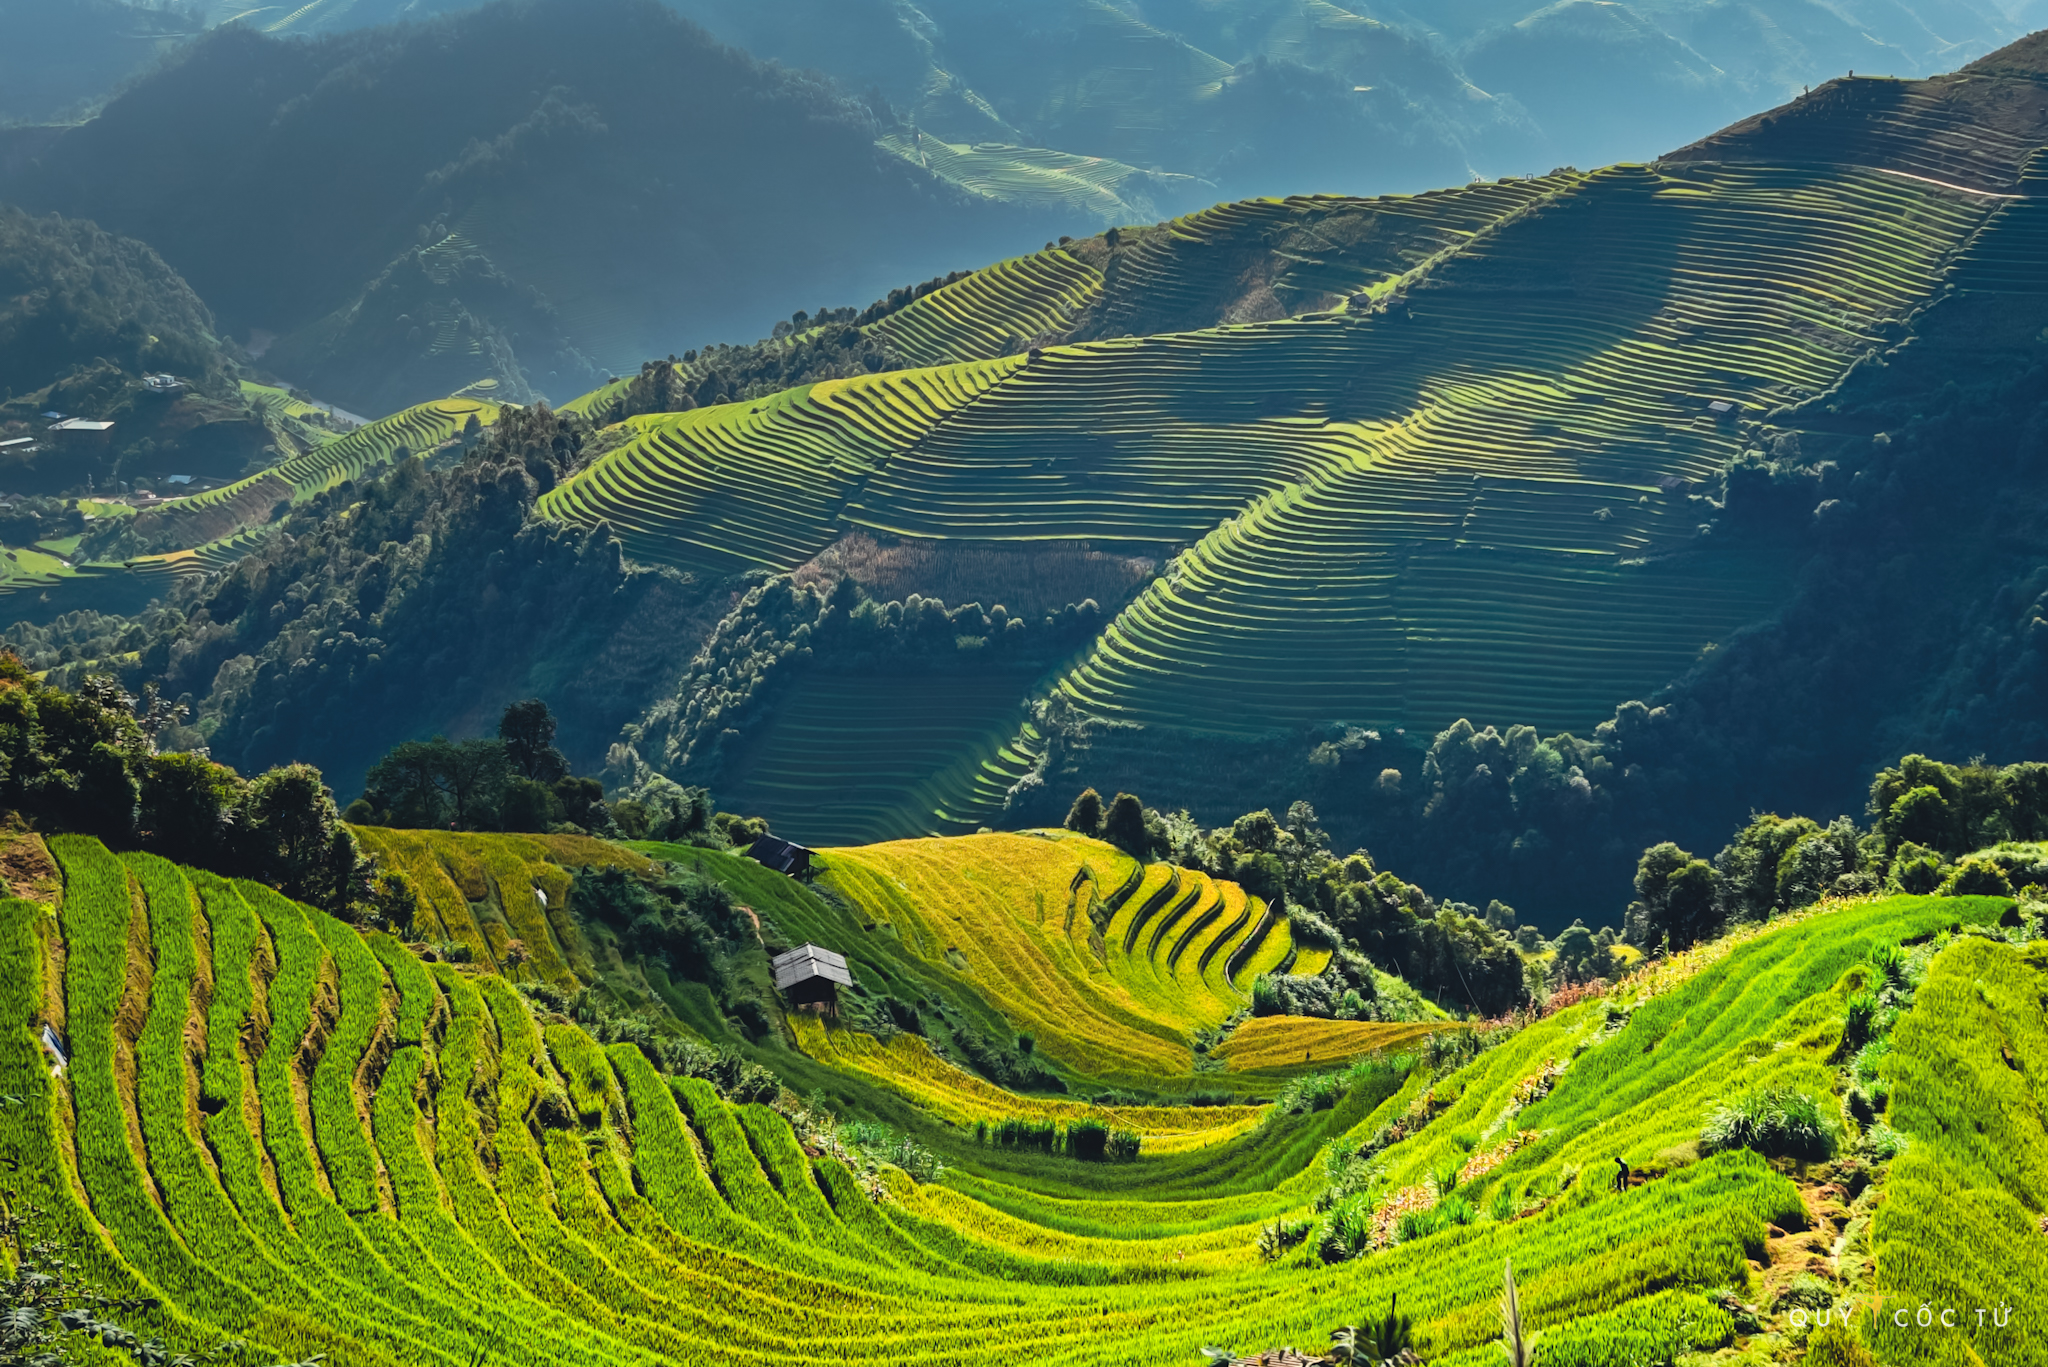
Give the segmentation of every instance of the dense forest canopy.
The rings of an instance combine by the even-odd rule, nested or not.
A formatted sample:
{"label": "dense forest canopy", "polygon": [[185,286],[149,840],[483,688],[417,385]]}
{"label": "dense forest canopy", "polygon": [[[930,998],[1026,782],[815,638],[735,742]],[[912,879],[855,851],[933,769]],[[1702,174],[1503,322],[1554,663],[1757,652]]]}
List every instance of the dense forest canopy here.
{"label": "dense forest canopy", "polygon": [[12,395],[40,388],[97,359],[110,359],[130,373],[146,370],[171,371],[208,387],[218,386],[228,367],[215,338],[213,317],[195,292],[146,243],[104,232],[92,222],[33,216],[0,204],[0,388]]}

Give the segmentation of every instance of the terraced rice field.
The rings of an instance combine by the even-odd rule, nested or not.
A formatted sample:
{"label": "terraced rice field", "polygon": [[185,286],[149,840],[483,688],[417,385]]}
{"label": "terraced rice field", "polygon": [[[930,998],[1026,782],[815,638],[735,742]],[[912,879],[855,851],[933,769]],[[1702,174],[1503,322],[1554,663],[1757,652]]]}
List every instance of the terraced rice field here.
{"label": "terraced rice field", "polygon": [[1147,216],[1139,206],[1149,207],[1145,192],[1155,185],[1193,190],[1201,183],[1188,176],[1144,172],[1124,162],[1046,149],[992,143],[952,144],[926,134],[891,134],[876,141],[877,147],[975,195],[1003,201],[1076,210],[1108,223]]}
{"label": "terraced rice field", "polygon": [[66,612],[88,609],[109,613],[132,614],[167,592],[184,576],[204,573],[208,567],[189,551],[146,557],[124,564],[83,563],[68,567],[56,557],[33,551],[9,551],[0,574],[0,598],[12,618],[42,622]]}
{"label": "terraced rice field", "polygon": [[[578,836],[481,834],[352,826],[362,851],[375,860],[380,871],[404,873],[419,900],[414,922],[420,939],[466,946],[478,960],[518,979],[573,984],[577,971],[589,972],[590,954],[579,927],[568,911],[569,869],[588,864],[614,864],[639,870],[649,867],[645,858],[612,844]],[[516,940],[525,947],[525,961],[516,970],[503,967],[507,945]]]}
{"label": "terraced rice field", "polygon": [[[137,1303],[122,1318],[176,1354],[243,1338],[254,1360],[402,1363],[880,1363],[1013,1361],[1019,1344],[1063,1364],[1192,1361],[1198,1345],[1312,1344],[1397,1289],[1429,1361],[1468,1367],[1499,1360],[1493,1306],[1509,1258],[1544,1362],[1586,1363],[1730,1344],[1735,1326],[1706,1293],[1807,1266],[1795,1183],[1746,1152],[1685,1161],[1621,1194],[1591,1177],[1619,1151],[1639,1168],[1690,1139],[1713,1099],[1770,1081],[1828,1090],[1844,995],[1869,949],[1997,919],[2000,901],[1904,899],[1827,910],[1666,974],[1656,994],[1568,1007],[1446,1079],[1415,1075],[1338,1139],[1355,1145],[1403,1113],[1428,1123],[1381,1155],[1390,1184],[1413,1185],[1458,1156],[1477,1218],[1332,1267],[1305,1246],[1269,1265],[1252,1250],[1262,1225],[1308,1207],[1321,1182],[1320,1131],[1297,1120],[1198,1150],[1098,1169],[1069,1162],[1054,1175],[976,1173],[921,1187],[889,1169],[872,1191],[836,1157],[807,1151],[774,1111],[726,1103],[703,1081],[663,1079],[633,1045],[599,1046],[575,1026],[537,1018],[517,991],[490,971],[419,962],[403,945],[290,903],[273,892],[60,836],[61,905],[0,902],[0,1156],[14,1212],[34,1211],[38,1234],[68,1243],[78,1273]],[[1914,1133],[1878,1218],[1875,1285],[1889,1303],[1973,1304],[2039,1276],[2039,1188],[2027,1166],[2048,1144],[2024,1081],[2046,1067],[2042,971],[2010,946],[1962,938],[1936,953],[1920,1003],[1896,1031],[1894,1120]],[[2038,1310],[2022,1298],[2008,1328],[1965,1317],[1940,1340],[1883,1326],[1873,1337],[1885,1366],[1967,1360],[2034,1367],[2045,1359]],[[1519,1132],[1535,1137],[1486,1164],[1464,1147]],[[1487,1215],[1501,1190],[1542,1216]],[[61,1031],[67,1066],[55,1069],[40,1036]],[[1556,1085],[1532,1104],[1523,1083],[1548,1069]]]}
{"label": "terraced rice field", "polygon": [[[780,830],[799,832],[807,843],[860,843],[899,834],[906,801],[928,815],[933,830],[973,821],[991,799],[982,755],[996,752],[1019,730],[1035,670],[901,674],[806,675],[781,696],[736,768],[744,776],[720,795],[734,809],[765,816]],[[848,717],[861,717],[861,726],[848,728]]]}
{"label": "terraced rice field", "polygon": [[243,379],[239,385],[241,395],[249,401],[266,403],[272,405],[286,416],[303,419],[325,415],[326,409],[293,396],[288,390]]}
{"label": "terraced rice field", "polygon": [[770,398],[626,420],[633,438],[543,496],[536,507],[540,515],[581,526],[609,522],[630,555],[645,562],[726,573],[757,567],[794,568],[837,539],[839,511],[893,449],[931,429],[1024,363],[1011,359],[816,383]]}
{"label": "terraced rice field", "polygon": [[1018,351],[1035,338],[1063,330],[1102,292],[1102,276],[1092,267],[1058,248],[985,267],[912,303],[872,325],[868,332],[881,338],[915,365],[931,366],[952,362],[990,359]]}
{"label": "terraced rice field", "polygon": [[[359,428],[345,436],[288,459],[269,470],[245,480],[181,500],[176,512],[193,520],[192,545],[220,539],[250,523],[251,508],[244,491],[275,488],[278,495],[300,502],[392,463],[400,451],[420,455],[460,435],[471,417],[486,426],[495,421],[498,405],[474,399],[449,398],[420,404]],[[260,509],[266,516],[276,498]]]}
{"label": "terraced rice field", "polygon": [[67,569],[52,558],[10,559],[0,583],[0,597],[36,604],[11,611],[41,620],[60,612],[88,609],[133,614],[181,579],[230,566],[261,541],[274,508],[283,501],[302,501],[390,464],[400,452],[423,453],[461,434],[471,416],[486,426],[494,421],[499,405],[468,399],[444,399],[406,409],[230,485],[182,499],[151,514],[170,523],[182,550],[139,557],[121,564],[84,563]]}
{"label": "terraced rice field", "polygon": [[1437,1029],[1437,1025],[1310,1019],[1282,1016],[1255,1017],[1238,1026],[1214,1053],[1232,1072],[1283,1069],[1299,1072],[1314,1066],[1328,1067],[1365,1056],[1393,1052],[1416,1044]]}
{"label": "terraced rice field", "polygon": [[886,925],[903,951],[935,969],[951,971],[1015,1025],[1036,1034],[1039,1052],[1078,1073],[1107,1083],[1144,1085],[1138,1079],[1195,1079],[1194,1031],[1220,1024],[1249,1002],[1250,982],[1260,972],[1275,971],[1293,953],[1287,921],[1236,885],[1164,864],[1144,866],[1103,842],[1058,831],[902,841],[820,853],[824,881],[877,926]]}
{"label": "terraced rice field", "polygon": [[[1459,718],[1582,731],[1686,669],[1705,649],[1773,610],[1791,562],[1700,536],[1706,513],[1694,501],[1774,407],[1827,388],[1904,316],[1952,282],[1987,291],[2031,289],[2032,206],[1843,166],[1674,163],[1574,173],[1380,205],[1367,231],[1334,209],[1314,229],[1335,245],[1305,257],[1292,297],[1357,288],[1393,306],[1333,309],[1278,321],[1050,347],[1042,355],[871,377],[761,403],[646,420],[642,437],[550,493],[544,510],[571,523],[611,522],[636,558],[684,566],[793,568],[848,526],[912,538],[1080,540],[1187,547],[1056,685],[1086,716],[1251,739],[1334,722],[1433,730]],[[1264,241],[1303,206],[1257,200],[1195,214],[1112,259],[1101,298],[1176,308],[1172,287],[1200,300],[1242,269],[1243,251],[1209,245]],[[1006,746],[980,749],[979,805],[946,807],[953,823],[985,823],[1036,752],[1021,726]],[[947,829],[923,795],[900,786],[895,830]],[[1160,272],[1156,290],[1132,283],[1149,264]]]}
{"label": "terraced rice field", "polygon": [[900,1033],[884,1043],[867,1034],[831,1026],[812,1014],[796,1013],[788,1019],[802,1050],[815,1059],[864,1076],[912,1101],[937,1118],[962,1128],[1015,1116],[1062,1121],[1093,1119],[1141,1134],[1146,1154],[1182,1153],[1242,1136],[1258,1123],[1266,1108],[1256,1105],[1206,1106],[1100,1106],[1081,1101],[1022,1096],[1004,1090],[936,1056],[922,1037]]}

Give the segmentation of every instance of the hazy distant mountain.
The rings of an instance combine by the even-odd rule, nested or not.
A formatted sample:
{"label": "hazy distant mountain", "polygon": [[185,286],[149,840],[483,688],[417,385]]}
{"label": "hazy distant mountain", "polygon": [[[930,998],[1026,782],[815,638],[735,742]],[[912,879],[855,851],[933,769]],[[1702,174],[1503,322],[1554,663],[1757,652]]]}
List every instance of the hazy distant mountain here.
{"label": "hazy distant mountain", "polygon": [[179,41],[202,29],[199,13],[176,6],[145,6],[118,0],[0,0],[0,123],[46,121],[79,112]]}
{"label": "hazy distant mountain", "polygon": [[[1571,164],[1646,159],[1849,70],[1912,77],[1954,67],[2048,21],[2048,0],[1436,0],[1120,0],[661,0],[753,56],[828,75],[880,115],[879,146],[973,195],[1085,215],[1097,223],[1152,221],[1223,197],[1301,192],[1384,193]],[[264,6],[209,0],[173,11],[110,0],[0,0],[0,68],[19,107],[0,92],[0,117],[46,118],[62,107],[83,108],[149,62],[174,34],[230,22],[273,37],[316,37],[458,12],[467,0],[325,0]]]}
{"label": "hazy distant mountain", "polygon": [[2019,35],[2021,24],[1984,0],[1757,0],[1739,5],[1712,0],[1564,0],[1546,5],[1526,0],[1350,0],[1306,6],[1291,0],[1034,0],[670,0],[724,39],[798,67],[814,67],[887,100],[908,123],[951,143],[992,142],[1046,147],[1210,179],[1220,194],[1377,193],[1484,175],[1647,158],[1851,69],[1913,77],[1954,66]]}
{"label": "hazy distant mountain", "polygon": [[651,352],[759,332],[795,308],[866,301],[900,281],[1038,246],[1062,220],[1034,221],[1015,207],[974,200],[874,146],[879,131],[866,108],[818,82],[771,69],[719,44],[652,0],[509,0],[456,17],[312,40],[272,39],[238,26],[215,31],[0,179],[0,198],[80,216],[149,241],[207,298],[231,333],[261,347],[278,372],[360,412],[381,412],[492,376],[509,399],[572,397]]}

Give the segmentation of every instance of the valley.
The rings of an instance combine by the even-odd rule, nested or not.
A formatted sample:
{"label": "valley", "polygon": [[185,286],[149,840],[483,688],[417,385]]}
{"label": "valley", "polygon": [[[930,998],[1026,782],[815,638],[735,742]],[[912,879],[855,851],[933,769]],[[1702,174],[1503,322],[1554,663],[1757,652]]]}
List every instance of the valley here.
{"label": "valley", "polygon": [[2048,1367],[2048,195],[2048,33],[2020,0],[1586,4],[1012,0],[323,0],[288,8],[55,0],[0,17],[0,1367],[456,1367],[1045,1361],[1075,1367]]}

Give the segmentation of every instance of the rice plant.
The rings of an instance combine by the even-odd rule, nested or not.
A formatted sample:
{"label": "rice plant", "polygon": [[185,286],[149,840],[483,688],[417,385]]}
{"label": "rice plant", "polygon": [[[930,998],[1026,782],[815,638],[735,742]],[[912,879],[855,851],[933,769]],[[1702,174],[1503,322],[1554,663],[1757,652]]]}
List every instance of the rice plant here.
{"label": "rice plant", "polygon": [[1715,1107],[1700,1130],[1701,1151],[1707,1153],[1747,1147],[1765,1156],[1821,1162],[1833,1156],[1840,1142],[1840,1126],[1825,1104],[1807,1093],[1769,1086]]}

